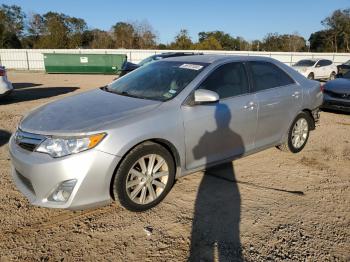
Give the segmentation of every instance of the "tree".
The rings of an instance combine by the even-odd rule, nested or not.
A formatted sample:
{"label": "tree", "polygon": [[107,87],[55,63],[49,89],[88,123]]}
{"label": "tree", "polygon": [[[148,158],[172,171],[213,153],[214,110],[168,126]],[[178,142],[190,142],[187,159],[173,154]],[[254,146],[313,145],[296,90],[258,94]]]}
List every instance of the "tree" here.
{"label": "tree", "polygon": [[171,49],[186,50],[191,49],[193,45],[191,38],[189,35],[189,34],[188,30],[184,29],[181,29],[179,33],[175,36],[175,40],[170,46]]}
{"label": "tree", "polygon": [[14,5],[9,6],[2,4],[0,8],[0,23],[4,25],[6,31],[13,33],[19,36],[22,34],[24,27],[24,23],[25,15],[22,11],[20,6]]}
{"label": "tree", "polygon": [[210,36],[204,40],[200,42],[195,45],[195,48],[199,50],[222,50],[222,47],[219,41],[213,36]]}
{"label": "tree", "polygon": [[43,15],[43,26],[44,24],[43,32],[39,40],[36,44],[36,48],[67,48],[69,41],[68,35],[69,37],[69,29],[66,22],[67,17],[66,15],[53,12],[49,12]]}
{"label": "tree", "polygon": [[238,46],[238,41],[234,38],[228,34],[222,31],[211,31],[209,32],[200,32],[198,33],[199,43],[206,41],[209,38],[215,38],[219,43],[221,47],[221,49],[228,50],[235,50]]}
{"label": "tree", "polygon": [[280,35],[277,33],[269,33],[263,40],[262,46],[265,51],[270,51],[291,52],[298,52],[307,50],[306,45],[306,40],[302,37],[297,34],[298,33],[291,34],[293,35],[287,34]]}
{"label": "tree", "polygon": [[315,52],[333,52],[334,48],[333,35],[331,31],[329,30],[323,30],[319,31],[312,33],[309,39],[310,45],[310,51]]}
{"label": "tree", "polygon": [[324,19],[321,23],[325,26],[328,31],[328,37],[332,37],[334,52],[338,52],[338,50],[343,51],[350,52],[349,40],[350,42],[350,9],[346,9],[342,10],[339,9],[334,11],[331,16]]}
{"label": "tree", "polygon": [[115,47],[115,43],[112,37],[108,32],[97,29],[94,29],[94,30],[86,32],[86,38],[91,40],[90,41],[89,48],[100,49],[110,49]]}
{"label": "tree", "polygon": [[25,15],[22,11],[20,6],[14,5],[10,6],[2,4],[0,8],[0,48],[21,48],[21,43],[19,38],[20,38],[23,32]]}
{"label": "tree", "polygon": [[137,21],[133,23],[133,26],[135,30],[135,35],[133,44],[133,48],[147,49],[151,49],[155,48],[157,43],[156,44],[157,35],[152,26],[146,21],[139,22]]}
{"label": "tree", "polygon": [[263,44],[260,40],[253,40],[251,43],[252,52],[253,51],[261,51]]}
{"label": "tree", "polygon": [[133,48],[133,45],[135,37],[135,31],[133,25],[129,23],[121,22],[119,22],[112,26],[112,32],[114,39],[116,49],[117,48]]}
{"label": "tree", "polygon": [[66,23],[68,27],[69,33],[69,48],[79,48],[83,46],[83,35],[84,33],[87,29],[87,25],[84,19],[73,17],[66,17]]}

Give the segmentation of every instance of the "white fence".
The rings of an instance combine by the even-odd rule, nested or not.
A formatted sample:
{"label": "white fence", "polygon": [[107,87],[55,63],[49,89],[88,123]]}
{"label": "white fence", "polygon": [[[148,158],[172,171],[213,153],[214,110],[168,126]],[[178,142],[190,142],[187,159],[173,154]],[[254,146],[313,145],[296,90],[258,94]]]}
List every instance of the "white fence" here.
{"label": "white fence", "polygon": [[[149,56],[165,52],[173,51],[175,50],[147,50],[125,49],[0,49],[0,65],[2,65],[9,69],[28,70],[44,70],[43,53],[75,53],[87,54],[91,53],[104,54],[126,54],[130,62],[137,63]],[[301,59],[314,58],[319,58],[330,59],[336,64],[340,64],[350,59],[350,53],[312,53],[302,52],[298,53],[286,52],[265,52],[243,51],[223,51],[191,50],[177,50],[175,51],[194,52],[201,52],[207,54],[243,55],[258,56],[266,56],[274,58],[289,65],[293,64]]]}

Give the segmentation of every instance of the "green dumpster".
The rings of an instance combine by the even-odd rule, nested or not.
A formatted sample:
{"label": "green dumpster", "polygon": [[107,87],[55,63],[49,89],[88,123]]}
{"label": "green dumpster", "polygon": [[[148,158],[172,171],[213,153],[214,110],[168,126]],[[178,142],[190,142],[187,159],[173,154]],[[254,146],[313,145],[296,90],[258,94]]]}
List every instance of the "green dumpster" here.
{"label": "green dumpster", "polygon": [[69,54],[47,53],[43,53],[44,59],[45,69],[47,73],[60,73],[83,74],[117,74],[126,60],[127,59],[126,55],[120,54]]}

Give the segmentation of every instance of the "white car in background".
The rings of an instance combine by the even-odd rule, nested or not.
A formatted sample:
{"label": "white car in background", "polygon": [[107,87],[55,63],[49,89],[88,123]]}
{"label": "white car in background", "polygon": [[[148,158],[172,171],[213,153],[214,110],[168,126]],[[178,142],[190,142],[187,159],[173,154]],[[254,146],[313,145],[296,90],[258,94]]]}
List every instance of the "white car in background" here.
{"label": "white car in background", "polygon": [[1,66],[0,67],[0,97],[3,97],[8,95],[13,91],[13,87],[11,83],[11,82],[8,81],[5,67]]}
{"label": "white car in background", "polygon": [[293,66],[294,69],[309,79],[326,79],[333,80],[336,78],[337,72],[337,67],[331,60],[323,59],[304,59],[299,61],[295,64]]}

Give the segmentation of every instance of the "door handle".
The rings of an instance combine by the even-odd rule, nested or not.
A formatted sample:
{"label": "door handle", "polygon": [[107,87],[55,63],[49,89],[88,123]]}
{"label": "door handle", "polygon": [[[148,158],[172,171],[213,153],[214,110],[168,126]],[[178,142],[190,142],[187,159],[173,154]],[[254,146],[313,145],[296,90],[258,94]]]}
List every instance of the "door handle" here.
{"label": "door handle", "polygon": [[242,108],[252,110],[254,110],[255,106],[255,103],[254,102],[250,102]]}
{"label": "door handle", "polygon": [[293,93],[292,96],[298,98],[300,94],[300,93],[301,92],[297,91]]}

